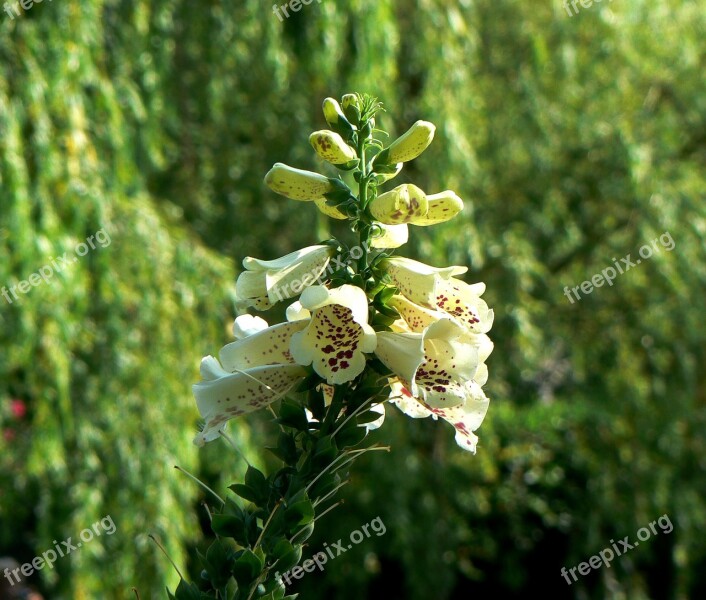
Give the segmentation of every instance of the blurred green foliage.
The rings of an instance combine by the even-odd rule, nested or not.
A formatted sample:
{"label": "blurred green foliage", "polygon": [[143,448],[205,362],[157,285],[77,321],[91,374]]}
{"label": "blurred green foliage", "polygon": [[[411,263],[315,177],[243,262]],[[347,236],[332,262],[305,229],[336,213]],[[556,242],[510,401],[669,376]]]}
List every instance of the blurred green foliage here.
{"label": "blurred green foliage", "polygon": [[[197,416],[189,391],[199,359],[229,340],[224,326],[233,315],[231,293],[235,262],[247,254],[270,259],[340,232],[311,206],[275,198],[260,182],[274,161],[323,171],[305,139],[322,125],[320,100],[356,90],[378,95],[397,120],[383,124],[398,133],[419,117],[438,124],[436,141],[393,182],[412,180],[430,193],[453,188],[468,202],[463,216],[443,226],[415,230],[404,253],[434,264],[469,264],[469,281],[487,281],[486,299],[496,310],[488,392],[492,402],[476,457],[458,451],[449,427],[392,413],[378,435],[394,452],[361,460],[343,507],[325,517],[311,542],[311,554],[380,516],[388,528],[296,585],[304,598],[465,598],[470,593],[518,597],[533,592],[580,598],[698,598],[706,594],[706,428],[704,295],[706,291],[706,84],[706,13],[702,0],[638,0],[597,4],[569,17],[558,1],[476,0],[314,2],[281,23],[269,6],[254,0],[64,1],[37,4],[17,18],[0,14],[0,286],[12,286],[104,227],[111,241],[10,304],[0,299],[0,552],[25,561],[110,513],[118,530],[41,573],[49,598],[125,598],[134,584],[146,598],[159,597],[176,579],[145,533],[157,533],[179,565],[198,536],[199,491],[170,467],[179,463],[217,486],[235,481],[243,466],[225,445],[199,451],[190,445]],[[667,513],[675,531],[660,535],[568,588],[559,569],[575,565]],[[676,243],[573,304],[564,296],[564,286],[574,287],[667,231]],[[250,459],[273,431],[256,416],[232,428]],[[13,398],[28,407],[22,418],[10,410]]]}

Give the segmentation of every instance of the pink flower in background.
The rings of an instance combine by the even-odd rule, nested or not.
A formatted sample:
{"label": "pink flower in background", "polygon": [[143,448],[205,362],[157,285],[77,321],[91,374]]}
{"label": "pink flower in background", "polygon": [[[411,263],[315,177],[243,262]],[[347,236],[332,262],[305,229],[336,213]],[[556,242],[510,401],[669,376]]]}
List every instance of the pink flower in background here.
{"label": "pink flower in background", "polygon": [[12,442],[15,438],[16,437],[16,433],[14,430],[10,429],[4,429],[3,432],[3,437],[4,441],[8,442]]}
{"label": "pink flower in background", "polygon": [[25,416],[27,411],[25,403],[21,400],[17,399],[13,399],[11,402],[11,411],[13,415],[16,419],[21,419]]}

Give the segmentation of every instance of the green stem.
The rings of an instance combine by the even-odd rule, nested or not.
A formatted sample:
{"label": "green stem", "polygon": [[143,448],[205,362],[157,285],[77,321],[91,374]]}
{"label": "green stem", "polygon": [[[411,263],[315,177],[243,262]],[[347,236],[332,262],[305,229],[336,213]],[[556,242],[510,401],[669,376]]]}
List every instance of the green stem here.
{"label": "green stem", "polygon": [[365,137],[360,134],[362,127],[359,126],[358,137],[358,154],[360,161],[359,200],[360,206],[360,211],[363,218],[359,231],[359,244],[362,254],[358,261],[358,273],[365,277],[367,276],[368,262],[368,250],[370,238],[370,226],[365,215],[367,209],[368,201],[367,194],[368,190],[369,176],[368,167],[366,163],[366,149],[367,141]]}

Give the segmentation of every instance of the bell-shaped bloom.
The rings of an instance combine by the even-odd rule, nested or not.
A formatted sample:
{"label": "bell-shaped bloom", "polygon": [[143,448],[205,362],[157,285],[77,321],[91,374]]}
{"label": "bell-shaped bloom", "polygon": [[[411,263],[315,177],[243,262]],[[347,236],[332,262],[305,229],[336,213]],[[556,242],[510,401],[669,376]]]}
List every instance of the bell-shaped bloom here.
{"label": "bell-shaped bloom", "polygon": [[454,266],[438,269],[410,259],[399,257],[391,257],[382,261],[381,265],[389,276],[392,284],[399,289],[401,294],[413,302],[426,307],[440,310],[453,317],[470,331],[484,334],[491,329],[494,313],[480,297],[485,290],[485,284],[479,283],[470,285],[454,277],[468,271],[465,267]]}
{"label": "bell-shaped bloom", "polygon": [[370,213],[382,223],[391,224],[407,223],[419,226],[428,226],[438,224],[450,220],[459,214],[463,209],[463,202],[455,192],[449,190],[433,195],[427,195],[419,188],[410,184],[404,184],[388,192],[381,194],[370,203]]}
{"label": "bell-shaped bloom", "polygon": [[487,357],[492,349],[492,344],[489,339],[468,332],[460,325],[451,319],[441,318],[418,333],[412,332],[377,332],[378,343],[375,354],[402,382],[414,395],[423,399],[426,404],[434,408],[448,408],[462,404],[466,398],[465,384],[474,380],[479,366]]}
{"label": "bell-shaped bloom", "polygon": [[[289,352],[289,347],[292,335],[302,330],[307,322],[285,323],[259,331],[225,346],[220,352],[220,362],[210,355],[201,361],[201,381],[193,386],[193,391],[200,414],[206,421],[204,428],[193,441],[198,445],[216,439],[228,420],[264,407],[279,399],[288,392],[307,375],[307,370],[294,362]],[[241,330],[244,326],[244,320],[237,325]]]}
{"label": "bell-shaped bloom", "polygon": [[373,248],[384,249],[397,248],[408,242],[408,227],[406,224],[392,225],[387,225],[380,223],[374,223],[377,227],[371,239],[371,245]]}
{"label": "bell-shaped bloom", "polygon": [[324,160],[335,165],[344,164],[356,159],[357,155],[354,149],[347,144],[339,134],[328,130],[320,130],[311,134],[309,140],[316,153]]}
{"label": "bell-shaped bloom", "polygon": [[368,324],[368,301],[365,292],[356,286],[344,285],[330,290],[324,286],[313,286],[306,289],[300,297],[300,307],[287,315],[299,319],[293,323],[306,323],[306,328],[292,336],[290,348],[293,359],[300,365],[313,365],[314,370],[331,385],[349,382],[363,372],[366,362],[365,353],[374,352],[377,343],[375,332]]}
{"label": "bell-shaped bloom", "polygon": [[485,416],[490,402],[476,381],[465,383],[464,388],[466,393],[464,402],[458,406],[447,408],[434,408],[425,403],[424,399],[417,399],[400,381],[392,381],[391,386],[390,402],[396,406],[407,415],[413,418],[425,418],[431,416],[435,419],[440,417],[451,424],[456,431],[455,440],[460,447],[473,453],[476,452],[478,438],[473,432],[479,428]]}
{"label": "bell-shaped bloom", "polygon": [[401,162],[407,162],[416,158],[430,145],[434,137],[435,131],[435,126],[430,122],[419,120],[404,134],[392,143],[387,149],[387,163],[394,164]]}
{"label": "bell-shaped bloom", "polygon": [[424,217],[428,211],[428,203],[426,194],[419,188],[412,184],[403,184],[375,198],[370,204],[369,209],[374,218],[384,224],[393,225],[412,222],[416,219]]}
{"label": "bell-shaped bloom", "polygon": [[446,190],[437,194],[427,195],[428,210],[424,216],[414,219],[411,224],[419,226],[428,226],[438,224],[452,219],[462,211],[464,206],[463,202],[459,196],[454,192],[450,190]]}
{"label": "bell-shaped bloom", "polygon": [[236,294],[239,300],[259,310],[270,308],[276,302],[299,295],[305,287],[312,285],[326,269],[335,251],[330,245],[315,245],[297,251],[277,259],[268,261],[247,257],[242,262],[246,270],[238,278],[236,284]]}
{"label": "bell-shaped bloom", "polygon": [[390,278],[393,285],[399,289],[401,294],[418,304],[426,306],[435,306],[436,293],[439,282],[447,280],[454,276],[465,273],[468,268],[460,266],[453,266],[442,268],[436,268],[414,260],[402,257],[392,257],[382,260],[380,264]]}
{"label": "bell-shaped bloom", "polygon": [[267,186],[275,192],[288,198],[301,201],[311,201],[325,198],[324,194],[335,190],[334,185],[329,178],[314,172],[297,169],[281,163],[276,163],[266,175],[264,180]]}

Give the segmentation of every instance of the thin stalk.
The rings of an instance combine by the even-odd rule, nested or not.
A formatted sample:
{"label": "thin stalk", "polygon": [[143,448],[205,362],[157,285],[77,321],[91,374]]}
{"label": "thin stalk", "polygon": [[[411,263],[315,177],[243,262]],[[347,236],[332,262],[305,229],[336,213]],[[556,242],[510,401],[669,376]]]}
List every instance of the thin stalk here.
{"label": "thin stalk", "polygon": [[197,483],[206,490],[208,491],[224,505],[226,504],[224,500],[213,490],[204,483],[202,482],[196,477],[181,467],[175,465],[174,468],[181,472],[185,474]]}
{"label": "thin stalk", "polygon": [[148,536],[160,549],[172,565],[181,579],[184,580],[184,578],[182,574],[177,566],[168,554],[165,549],[161,544],[155,537],[151,532]]}
{"label": "thin stalk", "polygon": [[366,401],[348,416],[345,419],[337,429],[333,433],[331,437],[335,437],[335,436],[347,423],[364,409],[371,402],[373,398],[366,400]]}
{"label": "thin stalk", "polygon": [[279,500],[276,505],[271,512],[269,517],[268,517],[267,521],[264,525],[262,530],[253,548],[253,553],[257,549],[261,542],[263,537],[266,530],[280,506],[283,500]]}

